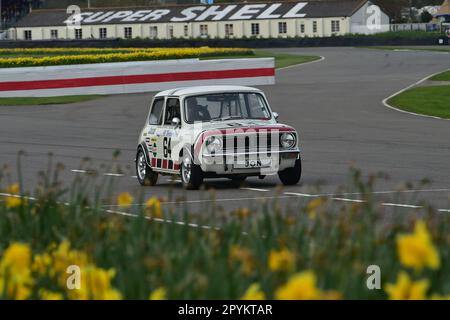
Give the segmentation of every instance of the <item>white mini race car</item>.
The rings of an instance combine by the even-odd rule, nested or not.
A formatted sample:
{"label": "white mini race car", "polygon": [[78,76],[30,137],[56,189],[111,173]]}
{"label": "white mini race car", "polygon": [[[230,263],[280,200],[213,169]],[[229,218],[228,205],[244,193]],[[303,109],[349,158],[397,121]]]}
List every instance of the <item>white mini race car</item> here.
{"label": "white mini race car", "polygon": [[227,178],[241,182],[250,176],[257,176],[262,179],[268,175],[277,174],[284,185],[294,185],[300,181],[302,171],[298,135],[294,128],[277,123],[278,113],[272,112],[264,92],[255,88],[236,86],[201,86],[168,90],[159,93],[154,97],[146,123],[140,135],[135,163],[138,181],[141,185],[152,186],[156,184],[159,174],[181,176],[183,186],[188,189],[198,189],[206,178]]}

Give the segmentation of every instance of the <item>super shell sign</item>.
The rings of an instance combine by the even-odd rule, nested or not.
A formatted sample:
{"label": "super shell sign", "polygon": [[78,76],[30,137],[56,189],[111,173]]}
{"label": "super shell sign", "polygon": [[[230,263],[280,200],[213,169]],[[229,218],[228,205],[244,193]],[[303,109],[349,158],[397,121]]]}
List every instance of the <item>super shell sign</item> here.
{"label": "super shell sign", "polygon": [[194,22],[211,21],[234,20],[270,19],[291,18],[304,18],[307,14],[304,10],[307,6],[309,2],[299,2],[297,3],[284,3],[233,5],[235,4],[224,5],[177,7],[160,9],[109,11],[94,11],[78,12],[71,15],[64,23],[68,25],[91,24],[141,23],[150,22]]}

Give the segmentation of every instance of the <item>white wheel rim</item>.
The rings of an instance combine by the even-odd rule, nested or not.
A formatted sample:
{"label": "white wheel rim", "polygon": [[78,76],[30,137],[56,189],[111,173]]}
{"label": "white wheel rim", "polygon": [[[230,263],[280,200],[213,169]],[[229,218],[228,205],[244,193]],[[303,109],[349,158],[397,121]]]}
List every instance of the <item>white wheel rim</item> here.
{"label": "white wheel rim", "polygon": [[146,173],[146,163],[144,154],[141,152],[140,152],[138,157],[137,166],[137,173],[138,175],[140,180],[144,180]]}
{"label": "white wheel rim", "polygon": [[182,176],[183,180],[185,183],[189,183],[190,182],[191,174],[191,163],[189,158],[187,157],[183,160],[182,167]]}

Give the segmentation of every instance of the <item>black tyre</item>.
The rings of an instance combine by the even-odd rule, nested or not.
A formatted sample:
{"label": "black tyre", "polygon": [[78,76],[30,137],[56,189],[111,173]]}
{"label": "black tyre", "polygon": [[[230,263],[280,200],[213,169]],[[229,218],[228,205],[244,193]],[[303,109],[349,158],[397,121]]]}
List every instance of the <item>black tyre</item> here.
{"label": "black tyre", "polygon": [[300,181],[302,172],[302,168],[301,159],[297,159],[295,163],[295,166],[291,168],[288,168],[284,170],[279,172],[278,175],[281,181],[284,185],[295,185]]}
{"label": "black tyre", "polygon": [[203,182],[204,175],[199,165],[194,164],[190,156],[185,152],[181,162],[180,172],[181,176],[182,184],[185,189],[191,190],[195,190],[199,189]]}
{"label": "black tyre", "polygon": [[247,176],[233,176],[229,178],[234,182],[239,183],[243,183],[247,178]]}
{"label": "black tyre", "polygon": [[137,178],[139,182],[142,186],[153,186],[157,183],[158,177],[158,173],[154,172],[151,168],[147,163],[145,155],[143,150],[140,148],[137,153],[136,158],[136,172]]}

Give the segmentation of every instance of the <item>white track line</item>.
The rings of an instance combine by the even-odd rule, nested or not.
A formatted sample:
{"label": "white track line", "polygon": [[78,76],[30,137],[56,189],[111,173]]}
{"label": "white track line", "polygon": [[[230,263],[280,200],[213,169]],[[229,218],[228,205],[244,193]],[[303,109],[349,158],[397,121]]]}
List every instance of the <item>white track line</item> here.
{"label": "white track line", "polygon": [[[193,223],[188,223],[181,221],[175,221],[166,219],[154,218],[147,216],[143,217],[147,220],[152,221],[163,223],[173,224],[195,228],[200,228],[208,230],[215,230],[217,231],[222,230],[218,227],[214,227],[206,225],[201,225]],[[123,216],[136,218],[140,216],[136,214],[133,214],[121,211],[111,210],[105,210],[105,212],[112,214],[120,215]]]}
{"label": "white track line", "polygon": [[302,197],[319,197],[324,195],[316,195],[310,194],[298,193],[288,192],[283,193],[286,195]]}
{"label": "white track line", "polygon": [[450,54],[450,52],[441,51],[437,51],[424,49],[395,49],[392,51],[399,52],[429,52],[439,54]]}
{"label": "white track line", "polygon": [[445,192],[450,191],[450,189],[417,189],[415,190],[396,190],[380,191],[376,191],[365,193],[358,192],[348,193],[339,193],[317,194],[306,194],[302,193],[286,192],[283,194],[288,195],[298,196],[309,197],[337,197],[349,195],[353,195],[374,194],[389,194],[394,193],[392,194],[403,193],[416,193],[425,192],[429,193],[434,192]]}
{"label": "white track line", "polygon": [[[143,217],[147,220],[164,223],[168,223],[197,228],[212,230],[222,230],[218,227],[214,227],[205,225],[200,225],[192,223],[188,223],[181,221],[176,221],[157,218],[153,218],[148,216]],[[24,199],[33,201],[37,201],[39,199],[32,197],[19,195],[7,193],[0,193],[0,197],[11,197]],[[111,210],[104,210],[106,213],[115,214],[123,216],[136,218],[140,215],[125,212],[121,211]],[[61,204],[67,206],[71,204],[66,202]]]}
{"label": "white track line", "polygon": [[240,190],[251,191],[263,192],[267,192],[271,190],[266,189],[252,188],[240,188]]}
{"label": "white track line", "polygon": [[450,69],[442,71],[438,72],[437,72],[424,78],[405,88],[397,92],[386,98],[382,101],[383,105],[388,108],[396,111],[412,115],[417,116],[428,118],[450,121],[450,119],[447,119],[439,117],[420,114],[399,109],[388,104],[388,101],[392,98],[412,88],[417,86],[426,81],[434,76],[446,71],[449,71]]}
{"label": "white track line", "polygon": [[104,176],[119,177],[123,177],[126,175],[122,174],[110,173],[105,173]]}
{"label": "white track line", "polygon": [[71,172],[76,173],[87,173],[87,171],[85,170],[81,170],[73,169],[75,170],[71,170]]}
{"label": "white track line", "polygon": [[278,71],[281,70],[292,69],[290,68],[295,68],[306,65],[320,62],[324,60],[325,60],[325,58],[324,56],[320,56],[320,59],[319,59],[312,61],[304,63],[297,64],[285,67],[275,69]]}
{"label": "white track line", "polygon": [[383,206],[400,207],[408,208],[419,209],[424,207],[422,206],[411,205],[405,204],[388,203],[382,203]]}
{"label": "white track line", "polygon": [[364,203],[367,201],[356,199],[340,198],[330,198],[333,200],[338,201],[349,202],[360,203]]}

